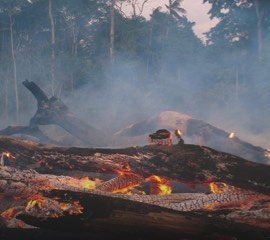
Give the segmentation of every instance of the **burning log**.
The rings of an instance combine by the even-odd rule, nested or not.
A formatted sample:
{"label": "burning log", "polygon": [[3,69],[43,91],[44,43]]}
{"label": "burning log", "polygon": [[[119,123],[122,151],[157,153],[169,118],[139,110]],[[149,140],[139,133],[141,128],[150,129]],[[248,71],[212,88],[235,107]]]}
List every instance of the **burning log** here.
{"label": "burning log", "polygon": [[[257,239],[262,239],[269,235],[270,219],[269,212],[270,178],[269,174],[270,166],[248,161],[227,153],[219,152],[209,148],[195,145],[184,144],[170,145],[155,145],[117,149],[64,148],[6,137],[0,137],[0,150],[7,158],[4,162],[5,166],[0,166],[0,190],[2,199],[0,209],[1,220],[3,226],[16,227],[34,227],[64,231],[69,227],[76,231],[118,234],[125,236],[135,232],[141,233],[143,237],[158,236],[163,239],[169,235],[173,240],[182,237],[193,237],[207,238],[208,234],[224,234],[244,239],[247,235]],[[209,186],[209,192],[189,193],[183,192],[177,193],[169,184],[173,181],[191,184],[202,183]],[[97,180],[84,177],[91,176],[90,172],[106,174],[114,174],[118,177],[107,180]],[[74,171],[79,171],[81,177],[72,177]],[[150,183],[150,188],[146,191],[142,185]],[[51,175],[60,171],[66,175]],[[224,182],[219,185],[213,182]]]}
{"label": "burning log", "polygon": [[[257,223],[249,226],[245,224],[245,220],[241,219],[241,224],[238,223],[239,216],[238,211],[233,208],[227,208],[227,212],[212,209],[204,207],[214,199],[219,199],[230,204],[230,198],[228,201],[228,193],[216,195],[194,194],[175,194],[159,196],[147,195],[136,195],[116,194],[95,189],[90,189],[84,185],[81,185],[81,180],[66,176],[59,176],[40,174],[32,170],[25,170],[21,171],[8,167],[0,167],[0,188],[3,195],[11,197],[14,199],[19,196],[19,206],[4,211],[1,215],[4,220],[10,222],[14,215],[25,223],[38,227],[61,230],[65,231],[71,226],[73,231],[107,232],[108,233],[127,235],[135,231],[145,236],[158,236],[163,238],[169,234],[169,238],[190,237],[203,236],[212,233],[230,233],[237,237],[243,237],[248,233],[257,238],[261,233],[268,234],[269,226],[263,221],[259,221],[259,215],[257,215]],[[232,196],[240,203],[243,199],[247,199],[251,197],[258,199],[270,199],[267,196],[248,191],[239,191]],[[194,203],[195,203],[202,206],[194,209]],[[188,208],[184,209],[178,208],[181,204]],[[259,209],[265,211],[262,203]],[[251,209],[249,209],[250,213],[255,212]]]}
{"label": "burning log", "polygon": [[10,159],[9,165],[17,168],[28,169],[30,168],[40,172],[52,173],[59,169],[67,174],[71,173],[76,170],[84,172],[93,172],[114,174],[120,172],[131,172],[145,178],[155,175],[167,178],[171,180],[187,183],[196,183],[223,182],[237,187],[254,191],[266,194],[270,194],[270,189],[269,185],[270,179],[270,166],[248,161],[230,154],[216,151],[210,148],[189,144],[166,146],[155,146],[134,147],[119,149],[103,149],[71,148],[63,148],[50,145],[44,145],[20,140],[7,137],[0,137],[0,152],[11,152],[17,159]]}
{"label": "burning log", "polygon": [[55,96],[48,98],[46,94],[33,82],[26,80],[22,84],[33,94],[37,101],[37,111],[30,121],[30,126],[45,125],[53,124],[57,125],[61,127],[74,136],[86,143],[90,146],[94,147],[99,146],[105,146],[109,143],[103,132],[87,124],[83,121],[75,116],[61,100]]}

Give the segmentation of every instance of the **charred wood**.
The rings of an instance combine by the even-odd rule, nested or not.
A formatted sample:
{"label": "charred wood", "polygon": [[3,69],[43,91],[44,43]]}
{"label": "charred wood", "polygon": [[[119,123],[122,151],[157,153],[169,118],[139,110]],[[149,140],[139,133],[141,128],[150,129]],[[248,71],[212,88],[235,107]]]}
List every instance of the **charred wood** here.
{"label": "charred wood", "polygon": [[86,143],[90,146],[94,147],[101,146],[105,146],[108,144],[108,140],[103,132],[89,125],[74,115],[62,101],[58,98],[54,96],[49,99],[44,92],[33,82],[29,82],[27,79],[23,83],[26,88],[33,94],[37,101],[37,110],[35,114],[30,121],[30,126],[43,125],[47,125],[52,124],[57,125],[61,127],[74,136]]}
{"label": "charred wood", "polygon": [[237,187],[270,195],[270,176],[269,174],[270,166],[249,161],[230,154],[216,151],[210,148],[186,144],[182,145],[164,146],[153,146],[135,147],[119,149],[64,148],[53,146],[39,144],[32,142],[27,142],[7,137],[0,137],[0,151],[4,152],[7,151],[11,152],[16,158],[10,160],[10,165],[19,168],[32,168],[38,171],[47,172],[51,172],[55,169],[65,169],[71,171],[78,170],[90,172],[111,173],[115,173],[118,171],[135,173],[145,178],[155,175],[168,178],[168,179],[191,183],[216,182],[224,182]]}
{"label": "charred wood", "polygon": [[[71,228],[73,232],[110,233],[125,236],[131,233],[137,236],[149,237],[153,236],[165,237],[175,239],[179,239],[179,237],[190,237],[203,236],[212,233],[232,234],[236,237],[245,237],[248,231],[258,238],[262,232],[268,235],[269,226],[264,222],[260,225],[262,221],[261,216],[257,214],[257,223],[249,225],[245,223],[245,219],[241,219],[241,223],[238,222],[239,214],[235,209],[229,208],[225,212],[200,208],[195,211],[184,212],[180,209],[174,209],[172,203],[186,201],[200,201],[201,197],[208,197],[201,194],[176,194],[171,196],[133,195],[117,194],[96,190],[87,189],[79,186],[74,186],[74,181],[80,181],[66,176],[43,175],[31,170],[20,171],[9,167],[1,167],[0,176],[0,188],[2,193],[6,196],[14,197],[13,201],[16,202],[15,197],[19,195],[21,197],[17,210],[22,210],[16,213],[16,218],[27,224],[44,229],[52,229],[60,231],[66,231]],[[266,210],[260,206],[259,211]],[[163,201],[167,202],[166,207]]]}

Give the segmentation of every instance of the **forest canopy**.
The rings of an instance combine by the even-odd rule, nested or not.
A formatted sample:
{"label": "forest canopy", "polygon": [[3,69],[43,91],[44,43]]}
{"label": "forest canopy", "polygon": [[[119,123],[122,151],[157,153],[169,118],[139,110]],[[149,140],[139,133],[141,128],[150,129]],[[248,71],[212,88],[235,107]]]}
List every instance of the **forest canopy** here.
{"label": "forest canopy", "polygon": [[26,79],[34,81],[51,96],[55,95],[71,105],[72,110],[98,127],[114,131],[132,122],[152,115],[164,110],[173,110],[180,111],[225,127],[236,128],[256,136],[264,135],[270,128],[269,120],[270,114],[268,106],[270,98],[268,91],[270,84],[268,73],[270,52],[270,2],[266,0],[203,0],[211,5],[209,18],[218,18],[219,23],[205,34],[207,41],[203,41],[197,37],[193,30],[194,23],[188,19],[188,13],[181,7],[182,0],[168,0],[165,11],[160,8],[154,8],[148,20],[138,10],[128,17],[123,10],[123,4],[131,4],[135,1],[121,0],[31,0],[1,0],[0,5],[0,37],[1,41],[0,56],[0,126],[25,123],[36,109],[32,96],[20,84]]}

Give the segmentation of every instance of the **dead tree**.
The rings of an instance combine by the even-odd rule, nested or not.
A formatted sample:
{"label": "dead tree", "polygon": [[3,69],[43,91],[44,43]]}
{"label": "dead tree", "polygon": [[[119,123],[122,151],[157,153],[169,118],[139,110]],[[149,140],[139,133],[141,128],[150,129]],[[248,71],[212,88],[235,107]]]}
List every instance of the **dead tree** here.
{"label": "dead tree", "polygon": [[29,82],[27,79],[23,83],[26,88],[33,94],[37,101],[37,111],[30,121],[30,126],[45,125],[53,124],[57,125],[61,127],[74,136],[86,143],[90,146],[94,147],[101,146],[105,146],[109,143],[105,135],[102,131],[95,128],[87,124],[83,121],[75,116],[68,108],[59,98],[55,97],[48,98],[44,92],[33,82]]}

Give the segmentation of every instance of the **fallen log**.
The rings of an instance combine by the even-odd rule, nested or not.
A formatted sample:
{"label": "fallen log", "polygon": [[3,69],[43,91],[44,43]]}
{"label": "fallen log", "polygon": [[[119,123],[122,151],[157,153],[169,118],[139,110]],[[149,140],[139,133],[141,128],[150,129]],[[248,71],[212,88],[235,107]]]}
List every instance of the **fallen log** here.
{"label": "fallen log", "polygon": [[50,98],[33,82],[26,80],[22,84],[33,94],[37,101],[37,110],[35,114],[30,121],[30,126],[44,125],[48,125],[52,124],[60,126],[68,132],[82,141],[92,147],[103,146],[103,147],[107,145],[108,141],[105,135],[102,131],[95,128],[89,125],[80,119],[76,117],[60,99],[54,96]]}
{"label": "fallen log", "polygon": [[196,183],[223,182],[241,188],[258,192],[270,195],[270,176],[269,174],[270,166],[249,161],[230,154],[216,151],[211,148],[188,144],[168,146],[153,146],[135,147],[119,149],[111,149],[63,148],[50,145],[39,144],[7,137],[0,137],[0,152],[10,152],[16,157],[8,162],[9,165],[24,169],[34,169],[40,172],[53,172],[58,169],[62,170],[66,170],[65,174],[77,170],[87,172],[104,173],[131,172],[143,177],[147,178],[154,175],[185,183]]}
{"label": "fallen log", "polygon": [[[109,233],[124,236],[131,234],[140,237],[145,237],[158,236],[159,238],[178,239],[181,237],[202,237],[210,234],[228,234],[236,237],[243,238],[250,234],[257,239],[268,234],[269,226],[265,224],[265,219],[258,215],[256,224],[251,225],[247,225],[244,218],[241,218],[242,223],[239,223],[237,211],[233,208],[227,208],[226,212],[202,207],[197,209],[191,209],[187,211],[175,208],[175,204],[179,204],[188,205],[187,202],[194,201],[201,202],[203,198],[207,198],[212,199],[211,195],[199,194],[177,194],[165,196],[115,194],[94,189],[90,189],[80,186],[80,180],[65,176],[59,176],[40,174],[32,170],[25,170],[21,171],[10,167],[0,167],[0,189],[3,195],[12,197],[13,202],[18,202],[16,209],[16,219],[21,220],[29,226],[65,231],[69,229],[74,232],[86,231],[93,233]],[[247,194],[256,196],[257,200],[258,193],[246,192],[238,192],[239,197],[243,197]],[[257,206],[262,211],[266,211],[262,204]],[[2,218],[8,215],[1,213]],[[21,222],[19,226],[24,227]],[[13,216],[7,221],[10,222]],[[239,199],[240,203],[244,199]],[[254,212],[251,208],[250,213]],[[269,200],[269,197],[265,196]]]}

